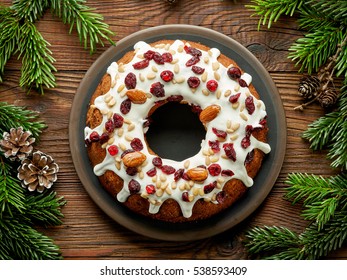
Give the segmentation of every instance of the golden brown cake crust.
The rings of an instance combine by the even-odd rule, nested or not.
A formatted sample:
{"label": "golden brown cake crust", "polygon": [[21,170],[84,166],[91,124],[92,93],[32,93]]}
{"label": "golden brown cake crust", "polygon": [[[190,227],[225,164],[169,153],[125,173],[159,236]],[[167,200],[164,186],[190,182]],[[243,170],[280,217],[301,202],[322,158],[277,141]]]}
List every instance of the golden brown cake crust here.
{"label": "golden brown cake crust", "polygon": [[[180,207],[175,200],[169,199],[164,202],[157,214],[150,214],[148,210],[149,204],[147,199],[142,198],[140,194],[136,194],[130,195],[124,205],[133,211],[141,215],[155,219],[174,223],[179,222],[185,222],[199,220],[208,218],[230,207],[246,193],[247,188],[242,181],[235,179],[231,179],[225,184],[223,189],[225,193],[223,203],[216,204],[205,201],[201,199],[195,203],[193,210],[192,216],[188,218],[183,217]],[[108,170],[102,175],[98,177],[102,186],[114,197],[120,192],[123,186],[123,179],[118,176],[113,172]],[[106,153],[99,142],[94,142],[87,146],[87,150],[92,166],[94,166],[102,162],[105,157]],[[245,165],[248,174],[252,179],[257,174],[261,166],[264,155],[264,153],[258,149],[254,149],[253,159]],[[108,92],[111,87],[111,79],[109,75],[105,74],[99,84],[90,101],[90,105],[94,104],[94,100],[99,96]],[[101,123],[102,116],[98,109],[94,108],[93,106],[89,106],[87,117],[86,125],[93,129]],[[262,128],[254,130],[252,134],[255,138],[263,142],[267,141],[267,125]],[[217,60],[226,67],[232,64],[238,67],[237,63],[233,60],[221,54]],[[128,52],[117,62],[126,64],[131,61],[134,55],[134,52]],[[199,43],[189,41],[189,44],[193,47],[208,51],[210,48]],[[249,89],[253,96],[259,99],[259,94],[251,83]],[[174,41],[168,40],[163,40],[150,44],[153,46],[159,44],[170,44]],[[154,108],[149,112],[152,114],[156,108]],[[118,203],[115,198],[115,203]]]}

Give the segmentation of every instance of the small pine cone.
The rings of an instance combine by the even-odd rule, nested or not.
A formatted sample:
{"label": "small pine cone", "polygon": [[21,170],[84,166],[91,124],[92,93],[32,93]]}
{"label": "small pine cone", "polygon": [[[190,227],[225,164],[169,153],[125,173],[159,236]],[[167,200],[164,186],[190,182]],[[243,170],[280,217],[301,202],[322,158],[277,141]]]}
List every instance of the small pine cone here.
{"label": "small pine cone", "polygon": [[45,188],[49,189],[57,179],[57,172],[59,171],[59,167],[54,161],[52,157],[43,153],[39,151],[35,151],[31,157],[23,160],[21,165],[18,168],[18,172],[17,176],[21,181],[22,187],[27,188],[31,191],[37,191],[41,194]]}
{"label": "small pine cone", "polygon": [[320,81],[317,77],[311,76],[306,76],[302,78],[299,84],[298,91],[301,96],[306,100],[308,100],[312,99],[316,96],[321,84],[320,85]]}
{"label": "small pine cone", "polygon": [[11,128],[9,133],[4,131],[3,138],[0,142],[0,149],[4,154],[5,157],[10,159],[11,161],[20,160],[20,161],[24,159],[32,153],[33,148],[32,144],[35,142],[35,138],[30,138],[32,132],[28,131],[23,131],[22,126],[17,128]]}
{"label": "small pine cone", "polygon": [[323,108],[327,108],[333,106],[336,102],[338,98],[338,92],[330,88],[328,88],[318,96],[317,99],[320,104]]}

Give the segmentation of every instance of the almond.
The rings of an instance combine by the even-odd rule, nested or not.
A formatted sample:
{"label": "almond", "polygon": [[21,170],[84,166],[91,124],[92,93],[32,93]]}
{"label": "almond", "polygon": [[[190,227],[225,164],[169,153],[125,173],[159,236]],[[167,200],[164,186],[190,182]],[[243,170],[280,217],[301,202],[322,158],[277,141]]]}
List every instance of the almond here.
{"label": "almond", "polygon": [[197,167],[195,168],[189,169],[187,172],[188,177],[192,180],[195,181],[204,181],[208,176],[208,172],[205,168],[201,167]]}
{"label": "almond", "polygon": [[144,92],[140,90],[136,89],[131,89],[126,92],[126,94],[131,101],[136,104],[142,104],[146,102],[147,98],[147,94]]}
{"label": "almond", "polygon": [[204,123],[212,121],[219,113],[221,109],[222,108],[218,105],[211,105],[207,107],[206,107],[200,114],[199,118],[202,123]]}
{"label": "almond", "polygon": [[128,167],[137,167],[141,165],[146,159],[146,155],[143,154],[143,153],[136,151],[134,152],[132,152],[125,155],[124,156],[122,159],[124,165]]}

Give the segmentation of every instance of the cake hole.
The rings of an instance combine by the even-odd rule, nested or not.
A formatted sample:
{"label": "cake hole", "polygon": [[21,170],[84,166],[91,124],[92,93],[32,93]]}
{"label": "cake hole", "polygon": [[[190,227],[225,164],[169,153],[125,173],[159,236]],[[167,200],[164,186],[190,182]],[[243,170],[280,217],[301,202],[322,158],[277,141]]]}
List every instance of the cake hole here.
{"label": "cake hole", "polygon": [[198,153],[201,148],[201,143],[205,136],[206,132],[204,126],[200,121],[197,114],[192,112],[189,105],[182,104],[175,102],[169,102],[159,108],[151,115],[152,122],[146,135],[146,138],[149,146],[159,157],[180,161],[193,156]]}

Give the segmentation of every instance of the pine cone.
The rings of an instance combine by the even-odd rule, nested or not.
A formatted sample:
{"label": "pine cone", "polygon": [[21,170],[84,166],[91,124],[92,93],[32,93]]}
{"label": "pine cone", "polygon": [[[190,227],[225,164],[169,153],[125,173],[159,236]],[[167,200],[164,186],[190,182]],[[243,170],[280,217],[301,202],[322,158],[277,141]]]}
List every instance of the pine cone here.
{"label": "pine cone", "polygon": [[58,165],[54,161],[52,157],[43,153],[39,151],[33,153],[32,157],[24,159],[18,169],[18,173],[17,177],[21,180],[22,187],[27,188],[31,191],[35,191],[36,190],[41,193],[46,189],[44,188],[49,189],[57,179],[57,173],[59,169]]}
{"label": "pine cone", "polygon": [[30,131],[23,131],[23,127],[11,128],[9,133],[4,131],[3,138],[0,142],[0,150],[4,152],[4,156],[12,161],[19,160],[23,160],[32,153],[33,148],[32,144],[35,142],[35,138],[28,138],[32,135]]}
{"label": "pine cone", "polygon": [[323,108],[327,108],[333,106],[336,102],[338,98],[338,92],[333,89],[329,88],[328,88],[318,96],[317,99],[320,104]]}
{"label": "pine cone", "polygon": [[298,91],[301,96],[306,100],[308,100],[312,99],[316,96],[318,91],[320,87],[321,86],[320,81],[317,77],[311,76],[306,76],[302,78],[299,84]]}

